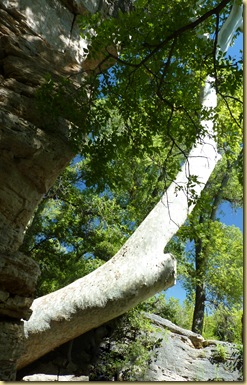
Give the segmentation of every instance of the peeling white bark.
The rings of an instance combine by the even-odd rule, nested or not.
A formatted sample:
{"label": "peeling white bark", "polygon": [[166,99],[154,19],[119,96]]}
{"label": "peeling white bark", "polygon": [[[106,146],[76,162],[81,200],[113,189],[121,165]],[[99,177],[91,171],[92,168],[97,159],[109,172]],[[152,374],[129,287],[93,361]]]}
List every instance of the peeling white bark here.
{"label": "peeling white bark", "polygon": [[64,288],[35,300],[31,308],[33,312],[29,321],[24,323],[24,328],[26,339],[24,352],[17,363],[18,369],[27,365],[56,347],[120,315],[157,292],[173,286],[175,280],[176,262],[172,255],[161,253],[146,254],[142,249],[142,244],[138,238],[136,247],[123,246],[116,256],[95,271]]}
{"label": "peeling white bark", "polygon": [[231,45],[234,34],[238,28],[242,28],[243,22],[243,4],[239,4],[239,2],[235,0],[229,16],[219,32],[218,41],[218,46],[219,48],[223,53],[227,51],[230,46]]}

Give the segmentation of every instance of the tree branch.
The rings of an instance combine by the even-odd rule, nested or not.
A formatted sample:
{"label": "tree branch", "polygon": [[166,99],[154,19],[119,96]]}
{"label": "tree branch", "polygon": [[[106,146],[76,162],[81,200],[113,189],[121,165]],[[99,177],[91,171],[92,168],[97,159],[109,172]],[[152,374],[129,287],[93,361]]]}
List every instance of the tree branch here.
{"label": "tree branch", "polygon": [[118,62],[124,65],[129,66],[136,68],[139,68],[153,56],[163,48],[167,45],[167,43],[174,39],[178,38],[180,35],[187,31],[192,30],[205,21],[213,15],[218,15],[220,12],[231,0],[223,0],[219,5],[214,8],[210,10],[200,17],[194,21],[178,29],[173,32],[164,40],[160,43],[143,59],[137,64],[131,63],[119,58],[108,51],[108,54],[112,57]]}

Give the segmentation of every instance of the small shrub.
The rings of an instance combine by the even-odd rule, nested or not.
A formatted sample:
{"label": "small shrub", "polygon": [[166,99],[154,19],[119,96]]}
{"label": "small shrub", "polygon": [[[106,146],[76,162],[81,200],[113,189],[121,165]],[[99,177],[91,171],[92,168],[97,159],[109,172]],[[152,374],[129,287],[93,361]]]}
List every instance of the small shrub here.
{"label": "small shrub", "polygon": [[140,314],[139,309],[133,309],[118,319],[114,331],[102,347],[97,359],[92,368],[90,375],[90,380],[107,380],[136,381],[143,378],[150,362],[154,354],[153,350],[159,346],[161,341],[150,334],[153,329],[151,323],[144,315]]}
{"label": "small shrub", "polygon": [[212,358],[214,361],[221,362],[225,362],[227,359],[227,352],[223,345],[218,344],[216,348],[216,351],[213,353]]}

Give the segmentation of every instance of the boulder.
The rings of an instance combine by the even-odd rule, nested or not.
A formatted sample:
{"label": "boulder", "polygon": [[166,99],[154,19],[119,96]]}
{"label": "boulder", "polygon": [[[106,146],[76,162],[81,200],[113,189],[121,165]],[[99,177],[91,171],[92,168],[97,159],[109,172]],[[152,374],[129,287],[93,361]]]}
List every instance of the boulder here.
{"label": "boulder", "polygon": [[[155,349],[155,357],[150,364],[145,376],[145,380],[150,381],[238,381],[240,377],[240,373],[236,370],[232,370],[231,366],[236,348],[235,344],[219,341],[210,341],[204,340],[202,336],[197,335],[201,343],[200,347],[196,347],[191,340],[193,334],[191,331],[179,328],[179,332],[175,331],[177,326],[168,321],[171,325],[172,332],[169,327],[161,325],[167,321],[156,315],[149,315],[149,318],[153,319],[154,325],[158,325],[156,320],[160,320],[160,328],[156,326],[154,333],[161,341],[160,346]],[[166,334],[163,330],[167,330]]]}

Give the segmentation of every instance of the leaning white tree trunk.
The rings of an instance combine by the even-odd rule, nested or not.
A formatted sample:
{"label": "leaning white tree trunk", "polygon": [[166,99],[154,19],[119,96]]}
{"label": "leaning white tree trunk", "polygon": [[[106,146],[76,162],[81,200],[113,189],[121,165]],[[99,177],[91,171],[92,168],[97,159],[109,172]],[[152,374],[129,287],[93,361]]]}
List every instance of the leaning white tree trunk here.
{"label": "leaning white tree trunk", "polygon": [[164,255],[161,249],[160,254],[144,253],[141,244],[137,244],[133,254],[129,243],[122,248],[117,255],[108,262],[87,276],[78,280],[64,288],[35,300],[32,306],[33,313],[29,321],[25,323],[26,345],[26,350],[17,364],[17,369],[25,366],[56,347],[120,315],[162,289],[166,289],[174,284],[176,262],[172,255]]}
{"label": "leaning white tree trunk", "polygon": [[[164,247],[185,221],[188,215],[194,208],[196,199],[200,194],[220,157],[215,140],[215,135],[212,120],[201,121],[208,134],[195,144],[181,170],[160,201],[116,255],[109,261],[94,272],[64,288],[35,300],[32,306],[33,313],[29,321],[25,322],[25,334],[26,338],[25,351],[19,360],[17,366],[20,369],[56,347],[101,324],[122,314],[140,302],[160,291],[166,289],[175,283],[176,261],[172,255],[164,254]],[[230,44],[233,33],[240,25],[242,18],[242,8],[235,4],[227,22],[222,28],[224,32],[219,35],[219,46],[225,51]],[[207,78],[202,99],[202,107],[211,109],[217,106],[216,92],[214,86],[214,79]],[[191,176],[196,177],[199,183],[193,186],[194,191],[192,195],[189,186]],[[190,199],[194,199],[192,205]]]}

